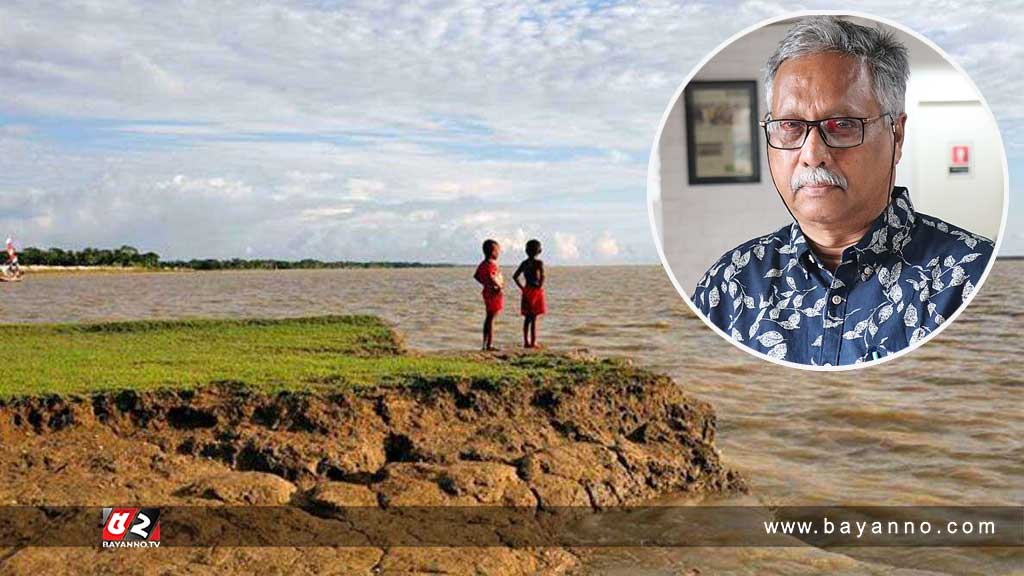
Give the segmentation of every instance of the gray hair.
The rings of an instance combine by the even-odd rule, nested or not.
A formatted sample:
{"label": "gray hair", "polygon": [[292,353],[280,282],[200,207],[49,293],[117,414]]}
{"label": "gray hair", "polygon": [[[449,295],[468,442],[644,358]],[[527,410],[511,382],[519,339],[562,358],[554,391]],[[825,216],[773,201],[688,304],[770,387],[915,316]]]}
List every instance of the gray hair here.
{"label": "gray hair", "polygon": [[893,33],[882,29],[862,26],[831,16],[816,16],[802,19],[791,27],[773,55],[768,59],[765,77],[766,103],[771,110],[773,81],[781,64],[787,60],[819,53],[836,53],[854,57],[870,72],[875,96],[884,113],[900,114],[904,112],[906,85],[910,73],[906,47],[896,39]]}

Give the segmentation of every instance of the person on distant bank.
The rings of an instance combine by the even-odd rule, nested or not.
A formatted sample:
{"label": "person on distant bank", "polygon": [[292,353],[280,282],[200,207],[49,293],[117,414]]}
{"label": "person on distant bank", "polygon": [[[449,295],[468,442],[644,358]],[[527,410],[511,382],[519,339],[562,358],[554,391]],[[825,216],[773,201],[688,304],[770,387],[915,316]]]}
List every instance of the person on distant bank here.
{"label": "person on distant bank", "polygon": [[478,266],[473,278],[482,285],[482,296],[484,301],[486,314],[483,329],[483,337],[482,350],[487,351],[498,350],[492,345],[494,319],[503,308],[504,302],[503,285],[504,281],[498,263],[501,248],[498,242],[492,239],[486,239],[482,247],[484,259]]}
{"label": "person on distant bank", "polygon": [[7,258],[5,263],[3,266],[3,274],[6,276],[12,276],[16,278],[20,278],[22,274],[18,261],[18,256],[11,237],[7,237],[5,245],[5,249]]}
{"label": "person on distant bank", "polygon": [[[521,303],[521,313],[524,317],[523,330],[524,348],[537,348],[537,325],[538,317],[546,312],[546,300],[543,288],[544,280],[544,273],[543,262],[536,257],[542,252],[540,240],[532,239],[527,242],[525,249],[528,257],[523,260],[513,275],[513,279],[522,292]],[[525,282],[520,281],[521,276],[525,278]]]}
{"label": "person on distant bank", "polygon": [[800,364],[838,366],[879,359],[911,346],[936,330],[967,301],[982,277],[995,248],[991,240],[914,210],[908,188],[893,185],[895,167],[901,158],[907,118],[904,103],[909,70],[907,49],[889,32],[828,16],[801,19],[791,28],[768,61],[765,82],[766,102],[770,112],[761,123],[766,137],[768,165],[776,190],[795,221],[769,234],[749,240],[723,255],[697,284],[692,299],[699,312],[733,339],[771,358]]}
{"label": "person on distant bank", "polygon": [[18,259],[16,251],[11,237],[7,237],[5,245],[5,248],[7,256],[7,260],[6,262],[7,266],[17,268],[18,264]]}

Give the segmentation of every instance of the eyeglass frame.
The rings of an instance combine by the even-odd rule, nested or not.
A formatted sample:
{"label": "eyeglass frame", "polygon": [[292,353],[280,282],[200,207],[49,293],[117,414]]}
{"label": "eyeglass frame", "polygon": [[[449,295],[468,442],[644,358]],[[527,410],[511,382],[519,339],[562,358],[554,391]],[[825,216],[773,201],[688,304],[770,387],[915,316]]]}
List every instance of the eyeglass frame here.
{"label": "eyeglass frame", "polygon": [[[767,115],[764,120],[759,121],[759,125],[763,128],[765,135],[767,145],[772,149],[789,151],[802,149],[806,142],[812,127],[817,129],[822,141],[827,147],[837,149],[845,149],[854,148],[860,146],[864,143],[866,125],[879,119],[887,116],[892,117],[892,113],[886,112],[874,117],[850,117],[846,116],[832,117],[813,121],[794,118],[783,118],[775,119]],[[861,140],[856,144],[848,146],[834,146],[828,143],[828,139],[821,125],[823,123],[832,120],[857,120],[861,122]],[[771,122],[788,121],[802,122],[805,126],[804,136],[799,146],[792,148],[782,148],[771,144],[767,126]],[[893,122],[893,128],[895,131],[895,125]]]}

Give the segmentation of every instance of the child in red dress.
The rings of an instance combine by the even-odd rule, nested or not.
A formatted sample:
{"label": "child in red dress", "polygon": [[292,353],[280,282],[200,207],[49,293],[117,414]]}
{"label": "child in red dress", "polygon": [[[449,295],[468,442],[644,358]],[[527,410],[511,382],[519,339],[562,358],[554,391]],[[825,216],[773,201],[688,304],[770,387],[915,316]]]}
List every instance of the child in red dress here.
{"label": "child in red dress", "polygon": [[[524,317],[523,329],[524,347],[529,348],[537,347],[537,325],[538,317],[546,312],[546,300],[543,288],[544,280],[543,262],[536,258],[542,251],[541,244],[538,240],[532,239],[526,243],[526,251],[528,258],[521,263],[515,272],[513,278],[517,285],[522,290],[521,307],[521,312]],[[520,276],[525,276],[525,282],[520,282]]]}
{"label": "child in red dress", "polygon": [[486,313],[483,329],[483,339],[482,350],[489,351],[497,349],[492,346],[493,332],[493,321],[497,314],[502,310],[504,302],[503,287],[503,277],[497,262],[500,254],[501,248],[497,241],[488,238],[483,244],[484,259],[477,267],[474,277],[483,287],[482,292]]}

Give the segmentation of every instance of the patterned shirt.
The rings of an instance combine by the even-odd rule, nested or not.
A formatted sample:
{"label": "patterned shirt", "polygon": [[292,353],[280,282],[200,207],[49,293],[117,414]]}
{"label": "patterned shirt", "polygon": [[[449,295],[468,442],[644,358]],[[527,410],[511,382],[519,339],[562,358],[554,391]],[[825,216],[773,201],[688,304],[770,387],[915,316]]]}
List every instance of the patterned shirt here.
{"label": "patterned shirt", "polygon": [[698,283],[692,298],[695,305],[712,323],[741,343],[774,359],[809,365],[841,365],[873,360],[897,352],[930,334],[964,303],[982,275],[994,250],[992,241],[926,215],[915,212],[906,188],[895,187],[889,204],[862,239],[842,253],[840,264],[834,273],[820,263],[796,222],[765,236],[746,242],[718,260]]}

